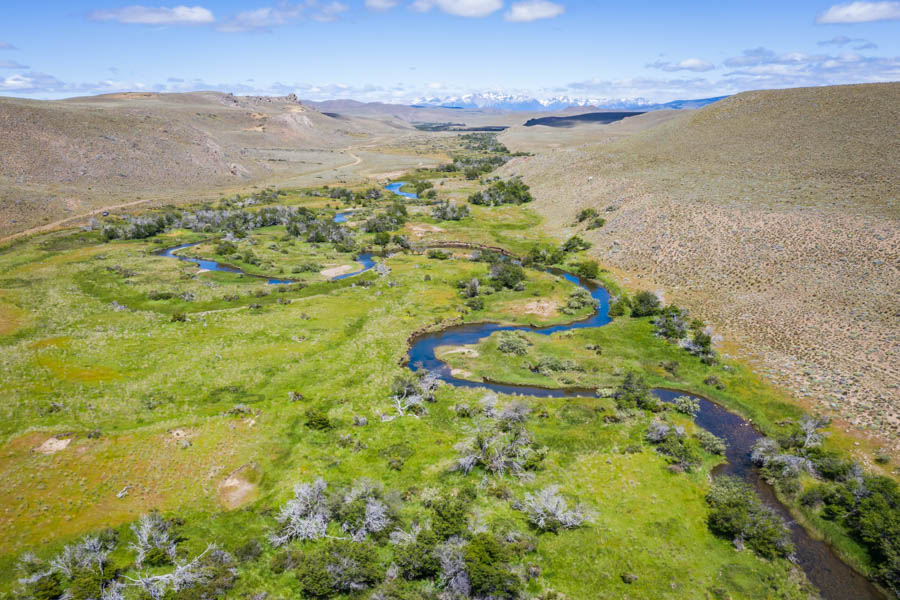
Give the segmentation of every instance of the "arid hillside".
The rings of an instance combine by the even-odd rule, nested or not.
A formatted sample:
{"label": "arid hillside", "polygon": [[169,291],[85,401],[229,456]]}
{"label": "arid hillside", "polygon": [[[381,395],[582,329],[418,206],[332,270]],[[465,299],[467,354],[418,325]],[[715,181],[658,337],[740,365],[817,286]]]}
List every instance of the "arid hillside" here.
{"label": "arid hillside", "polygon": [[[768,91],[743,93],[623,139],[599,134],[596,142],[555,149],[509,163],[505,175],[520,174],[534,189],[537,207],[563,235],[578,233],[593,242],[595,256],[638,286],[662,292],[667,300],[685,306],[713,324],[724,337],[723,350],[756,360],[761,370],[786,387],[811,408],[846,419],[848,425],[879,436],[886,446],[900,446],[900,171],[900,83]],[[605,227],[585,232],[574,226],[576,211],[594,206],[607,220]],[[514,150],[527,148],[512,132],[503,139]]]}
{"label": "arid hillside", "polygon": [[286,177],[338,168],[358,160],[345,152],[372,142],[379,136],[393,137],[410,129],[406,125],[365,118],[335,119],[299,103],[295,97],[242,97],[212,92],[185,94],[119,94],[58,101],[38,101],[0,98],[0,237],[94,209],[153,198],[176,200],[212,190],[243,189],[252,183],[273,184]]}

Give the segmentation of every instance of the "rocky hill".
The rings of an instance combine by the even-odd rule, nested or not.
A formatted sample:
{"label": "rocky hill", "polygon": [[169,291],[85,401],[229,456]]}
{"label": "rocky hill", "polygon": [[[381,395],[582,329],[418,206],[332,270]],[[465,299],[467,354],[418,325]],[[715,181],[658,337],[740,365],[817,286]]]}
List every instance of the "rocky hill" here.
{"label": "rocky hill", "polygon": [[[627,138],[557,149],[508,164],[506,175],[521,174],[534,189],[537,207],[563,235],[578,232],[593,243],[595,256],[638,285],[663,292],[667,300],[685,306],[715,325],[725,338],[724,351],[743,354],[810,407],[846,419],[846,426],[877,432],[881,440],[897,449],[900,436],[900,335],[897,328],[900,302],[900,125],[900,83],[747,92],[675,118]],[[584,233],[573,227],[575,212],[589,206],[597,209],[608,219],[605,227]],[[515,151],[517,139],[513,131],[504,140]]]}
{"label": "rocky hill", "polygon": [[0,236],[96,208],[153,197],[176,199],[212,190],[241,189],[252,183],[277,182],[280,177],[352,161],[337,150],[361,143],[380,133],[395,133],[407,126],[365,118],[336,119],[298,102],[296,97],[243,97],[211,92],[183,94],[128,93],[57,101],[41,101],[0,98]]}

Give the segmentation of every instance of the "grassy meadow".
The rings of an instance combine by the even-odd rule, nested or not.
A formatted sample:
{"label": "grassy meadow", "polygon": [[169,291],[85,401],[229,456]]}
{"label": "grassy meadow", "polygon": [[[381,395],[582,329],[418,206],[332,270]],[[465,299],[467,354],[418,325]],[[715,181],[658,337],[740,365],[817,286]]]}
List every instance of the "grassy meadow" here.
{"label": "grassy meadow", "polygon": [[[438,498],[467,498],[463,537],[495,532],[516,547],[499,559],[520,583],[517,595],[532,598],[807,598],[811,592],[801,572],[785,558],[766,559],[714,535],[707,526],[709,473],[721,458],[704,452],[698,468],[680,474],[643,439],[653,415],[642,412],[621,422],[602,418],[616,411],[611,398],[567,400],[499,397],[500,408],[521,401],[532,411],[524,426],[543,453],[539,465],[516,477],[478,467],[467,475],[453,468],[460,454],[455,447],[489,424],[486,416],[460,412],[459,405],[478,407],[485,390],[439,387],[423,413],[399,415],[392,399],[411,333],[447,322],[562,323],[590,313],[587,307],[568,315],[561,311],[575,285],[532,268],[520,290],[499,288],[476,310],[467,305],[457,283],[489,278],[490,264],[469,260],[470,251],[452,250],[445,260],[392,248],[382,256],[372,234],[356,229],[357,240],[391,270],[384,277],[372,272],[332,282],[320,270],[354,264],[355,253],[289,236],[282,225],[255,229],[236,245],[255,254],[255,262],[216,253],[221,235],[175,229],[146,239],[104,241],[98,231],[67,230],[18,241],[0,250],[0,599],[22,596],[16,563],[27,550],[48,559],[85,534],[113,527],[120,541],[107,560],[122,581],[171,571],[172,566],[137,566],[130,525],[141,515],[158,509],[177,534],[177,562],[199,554],[212,541],[235,557],[224,597],[315,597],[294,568],[282,568],[290,552],[314,552],[324,541],[295,541],[280,549],[269,538],[279,527],[276,516],[296,485],[322,478],[336,491],[364,477],[378,484],[393,512],[390,530],[441,521]],[[654,335],[648,319],[619,318],[602,328],[544,336],[528,335],[529,353],[518,357],[500,353],[495,335],[466,352],[437,352],[469,378],[550,386],[617,387],[626,371],[640,372],[650,385],[693,390],[774,429],[776,420],[801,414],[739,365],[710,366]],[[540,231],[541,219],[525,206],[471,207],[471,215],[459,221],[435,221],[425,206],[410,206],[410,219],[399,231],[420,242],[463,241],[502,247],[522,256],[534,245],[554,242]],[[514,503],[553,484],[591,517],[579,527],[542,532]],[[340,590],[331,597],[369,597],[376,587],[384,598],[432,598],[448,584],[440,577],[381,583],[398,553],[384,531],[373,547],[382,575],[364,591]],[[203,271],[195,264],[156,255],[162,248],[199,241],[187,254],[226,261],[250,273],[296,279],[302,283],[279,286],[242,274]],[[439,196],[463,201],[478,183],[432,174]],[[330,217],[338,205],[292,190],[283,199],[284,205],[311,207]],[[536,358],[551,356],[576,362],[579,368],[543,375],[530,369]],[[123,598],[151,597],[140,586],[127,584]],[[689,418],[674,413],[672,421],[690,433],[696,428]],[[183,589],[165,597],[197,598]],[[372,213],[387,205],[383,200],[367,207]],[[704,383],[714,373],[722,386]],[[333,522],[328,534],[343,535]]]}

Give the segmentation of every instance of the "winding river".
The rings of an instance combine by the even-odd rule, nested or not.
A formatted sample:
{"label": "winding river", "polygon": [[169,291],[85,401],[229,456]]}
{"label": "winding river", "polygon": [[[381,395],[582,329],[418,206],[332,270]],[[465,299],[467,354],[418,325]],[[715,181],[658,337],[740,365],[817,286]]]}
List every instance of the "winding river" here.
{"label": "winding river", "polygon": [[[869,581],[841,560],[827,543],[814,539],[792,519],[789,511],[775,496],[773,489],[762,480],[758,470],[749,459],[752,445],[763,436],[752,424],[708,399],[681,391],[658,388],[651,392],[665,402],[672,402],[677,396],[688,395],[698,400],[700,409],[694,419],[695,423],[727,441],[726,462],[713,469],[713,475],[736,475],[749,482],[767,505],[771,507],[789,523],[797,562],[825,600],[886,600],[886,596]],[[556,389],[489,382],[475,382],[452,376],[448,365],[436,357],[435,352],[439,346],[472,345],[498,331],[522,331],[546,335],[569,330],[603,326],[612,321],[609,315],[609,292],[593,282],[583,280],[571,274],[551,269],[553,273],[586,289],[597,302],[597,310],[589,317],[567,324],[542,327],[507,325],[484,323],[452,326],[439,331],[420,334],[412,338],[408,354],[408,367],[414,371],[424,368],[435,373],[446,383],[457,387],[482,388],[504,394],[554,398],[597,397],[596,390],[583,388]],[[219,262],[179,255],[178,251],[194,246],[199,243],[177,245],[162,251],[160,255],[198,264],[202,269],[234,273],[265,279],[271,284],[291,284],[295,280],[270,278],[245,273],[239,268]],[[371,254],[363,252],[356,260],[362,264],[362,269],[332,278],[338,280],[358,275],[375,266]],[[407,198],[417,198],[416,194],[398,191],[406,182],[393,182],[384,189]],[[333,218],[335,222],[345,222],[352,211],[342,211]]]}
{"label": "winding river", "polygon": [[[825,600],[885,600],[886,596],[864,577],[842,561],[827,543],[812,538],[792,517],[789,511],[775,496],[773,489],[762,480],[758,470],[750,460],[751,447],[763,436],[752,424],[708,399],[681,391],[657,388],[652,390],[653,394],[665,402],[671,402],[678,396],[687,395],[697,399],[700,407],[694,422],[727,442],[726,462],[713,469],[713,475],[733,475],[741,477],[752,485],[765,503],[781,515],[790,526],[796,561]],[[521,331],[545,335],[568,330],[602,326],[609,323],[609,294],[605,289],[590,281],[583,281],[570,273],[553,272],[585,288],[599,304],[593,316],[569,324],[543,327],[504,325],[489,323],[452,326],[439,331],[420,334],[411,340],[408,356],[408,367],[415,371],[423,368],[436,373],[444,382],[458,387],[483,388],[504,394],[554,398],[597,397],[596,390],[580,388],[554,389],[531,386],[469,381],[452,376],[448,365],[435,356],[437,347],[474,344],[498,331]]]}
{"label": "winding river", "polygon": [[[159,252],[159,255],[197,264],[204,270],[241,274],[245,276],[261,279],[266,279],[268,284],[279,285],[297,283],[297,280],[272,278],[266,276],[247,273],[240,268],[220,262],[177,254],[178,251],[198,245],[204,242],[195,242],[171,247]],[[335,276],[330,280],[337,281],[360,274],[372,268],[375,264],[371,253],[361,253],[356,258],[356,262],[361,264],[362,268],[352,272]]]}

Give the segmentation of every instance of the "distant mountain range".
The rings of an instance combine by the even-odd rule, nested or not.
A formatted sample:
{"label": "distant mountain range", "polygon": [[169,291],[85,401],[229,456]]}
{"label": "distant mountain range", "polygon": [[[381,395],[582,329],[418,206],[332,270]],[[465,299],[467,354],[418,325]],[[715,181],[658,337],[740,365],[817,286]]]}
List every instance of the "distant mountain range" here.
{"label": "distant mountain range", "polygon": [[564,96],[542,99],[520,95],[511,95],[490,92],[467,94],[459,96],[419,98],[411,106],[419,108],[435,108],[534,112],[558,111],[573,107],[618,110],[636,110],[689,109],[699,108],[725,98],[726,96],[699,99],[677,100],[665,103],[658,103],[642,98],[621,99],[599,98],[575,98]]}

